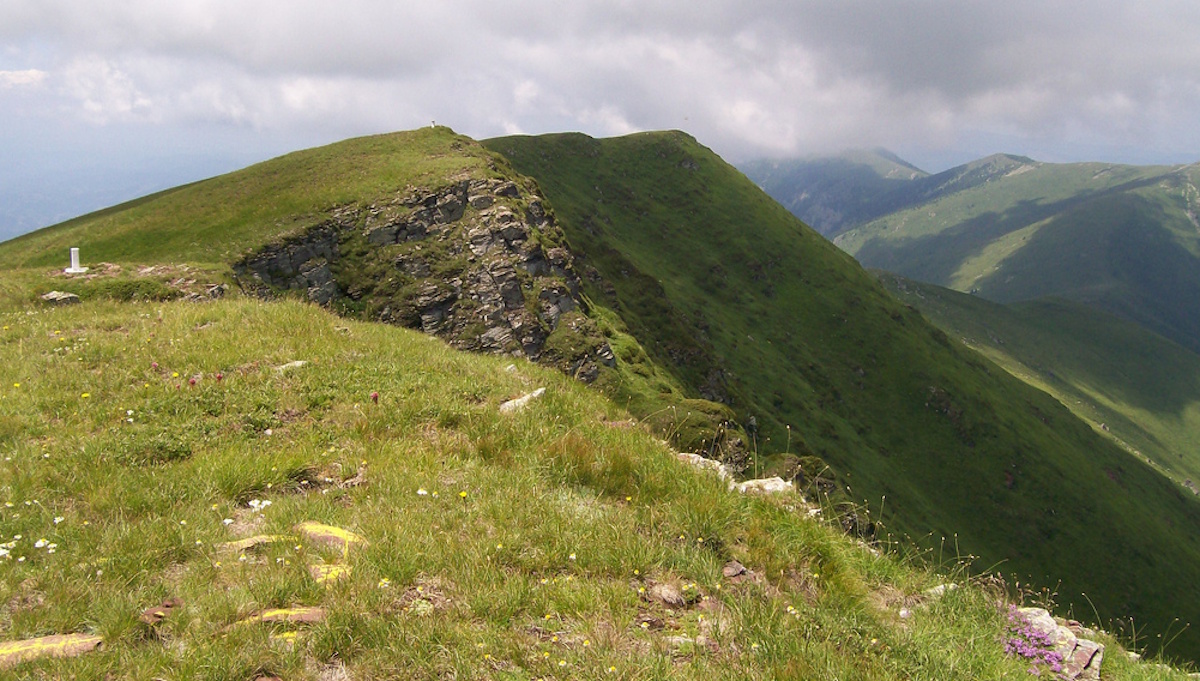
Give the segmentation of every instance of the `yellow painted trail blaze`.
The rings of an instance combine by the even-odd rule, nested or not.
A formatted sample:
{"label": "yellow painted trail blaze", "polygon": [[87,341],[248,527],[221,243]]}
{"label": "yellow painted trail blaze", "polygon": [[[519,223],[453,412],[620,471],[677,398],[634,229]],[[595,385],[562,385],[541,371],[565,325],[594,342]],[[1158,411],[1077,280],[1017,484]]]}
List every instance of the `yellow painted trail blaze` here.
{"label": "yellow painted trail blaze", "polygon": [[102,637],[88,634],[70,634],[66,635],[55,635],[17,641],[0,642],[0,668],[10,667],[24,661],[45,657],[68,657],[78,655],[95,650],[102,644]]}
{"label": "yellow painted trail blaze", "polygon": [[342,565],[330,564],[314,564],[309,567],[309,572],[315,582],[331,586],[337,581],[350,575],[350,567]]}
{"label": "yellow painted trail blaze", "polygon": [[309,539],[341,550],[347,554],[352,546],[365,546],[369,543],[364,537],[348,530],[334,526],[318,523],[314,521],[306,521],[296,525],[294,529],[297,533]]}
{"label": "yellow painted trail blaze", "polygon": [[272,622],[311,623],[320,621],[325,617],[325,611],[319,607],[295,607],[291,608],[270,609],[244,619],[239,623]]}

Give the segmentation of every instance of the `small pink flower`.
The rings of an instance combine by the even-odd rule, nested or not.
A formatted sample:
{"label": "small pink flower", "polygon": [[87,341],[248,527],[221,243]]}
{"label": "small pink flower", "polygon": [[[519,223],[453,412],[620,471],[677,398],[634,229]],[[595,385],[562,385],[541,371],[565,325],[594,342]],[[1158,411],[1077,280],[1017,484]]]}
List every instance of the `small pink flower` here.
{"label": "small pink flower", "polygon": [[377,404],[379,399],[379,393],[377,392],[372,392],[370,395],[372,402]]}
{"label": "small pink flower", "polygon": [[195,386],[197,381],[193,376],[191,379],[190,377],[188,382],[190,386]]}
{"label": "small pink flower", "polygon": [[219,382],[223,379],[223,374],[219,372],[215,375],[215,380]]}

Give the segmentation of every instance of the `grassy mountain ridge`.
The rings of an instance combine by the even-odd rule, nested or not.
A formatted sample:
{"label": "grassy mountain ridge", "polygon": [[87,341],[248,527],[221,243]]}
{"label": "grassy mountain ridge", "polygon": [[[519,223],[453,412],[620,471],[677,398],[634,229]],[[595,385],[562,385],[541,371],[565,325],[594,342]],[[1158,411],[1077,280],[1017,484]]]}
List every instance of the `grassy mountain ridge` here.
{"label": "grassy mountain ridge", "polygon": [[419,186],[461,175],[488,176],[493,159],[469,139],[443,127],[351,139],[337,144],[299,151],[232,173],[161,192],[9,240],[0,247],[0,268],[53,266],[65,261],[69,247],[87,245],[83,255],[90,262],[136,260],[142,263],[214,262],[227,264],[254,248],[319,224],[334,208],[389,197],[409,186]]}
{"label": "grassy mountain ridge", "polygon": [[[559,246],[557,229],[529,214],[537,200],[531,181],[516,175],[501,158],[448,128],[438,127],[360,138],[285,155],[229,174],[163,192],[85,216],[0,244],[0,267],[54,266],[64,261],[69,247],[80,246],[86,263],[107,261],[130,270],[182,262],[223,273],[227,283],[273,295],[304,297],[311,283],[325,283],[322,301],[352,316],[421,328],[444,337],[460,347],[493,346],[494,350],[523,354],[522,345],[540,359],[571,371],[587,362],[610,385],[609,368],[595,365],[595,352],[605,341],[625,355],[616,371],[626,406],[684,447],[708,452],[727,451],[734,462],[746,458],[725,408],[688,392],[669,374],[646,362],[637,340],[623,331],[623,320],[602,310],[554,310],[548,314],[545,299],[566,299],[572,286],[569,252],[548,265],[548,252]],[[471,206],[465,185],[503,186],[511,181],[513,196],[490,196],[486,210]],[[412,234],[377,243],[371,233],[412,222],[420,222]],[[451,200],[455,220],[442,220],[442,208],[423,205],[433,199]],[[85,296],[94,295],[94,286],[78,280],[60,286]],[[320,229],[330,234],[323,244],[310,243]],[[303,271],[310,266],[318,272],[309,282]],[[260,262],[259,271],[250,271],[247,262]],[[513,239],[496,235],[516,229]],[[513,218],[503,228],[492,221]]]}
{"label": "grassy mountain ridge", "polygon": [[[956,533],[961,546],[1045,585],[1063,579],[1063,595],[1073,603],[1086,590],[1107,618],[1135,613],[1151,627],[1163,627],[1178,610],[1200,611],[1172,586],[1200,578],[1196,539],[1185,530],[1198,520],[1195,504],[1148,469],[1137,466],[1048,397],[1028,389],[956,344],[887,294],[849,258],[793,218],[720,159],[680,132],[595,141],[579,135],[489,141],[488,150],[442,128],[358,140],[297,154],[0,245],[0,263],[60,263],[67,245],[81,245],[87,258],[109,257],[129,266],[167,261],[180,252],[218,268],[256,248],[305,233],[348,204],[361,211],[415,187],[452,184],[464,173],[508,177],[507,162],[533,178],[564,229],[597,316],[592,319],[613,343],[617,373],[596,381],[622,407],[651,393],[683,393],[684,402],[709,396],[727,401],[747,425],[754,415],[760,450],[787,456],[817,454],[838,466],[861,499],[886,499],[887,523],[919,537],[929,532]],[[335,373],[304,389],[301,403],[207,405],[235,422],[245,408],[256,415],[242,429],[288,420],[335,398],[320,389]],[[167,432],[149,432],[124,453],[128,464],[184,455]],[[602,457],[608,462],[595,469],[568,461],[573,476],[598,489],[632,462]],[[481,457],[503,456],[509,434],[497,441],[472,433]],[[454,408],[443,427],[472,423],[475,411]],[[13,422],[17,436],[33,419],[27,413]],[[405,404],[420,411],[420,383]],[[1194,642],[1185,635],[1176,648],[1191,656]],[[211,431],[202,431],[190,451],[201,451]],[[360,361],[359,349],[343,356],[347,363]],[[398,275],[381,266],[379,282]],[[57,283],[41,275],[34,287]],[[465,401],[490,399],[471,392]]]}
{"label": "grassy mountain ridge", "polygon": [[835,236],[835,242],[865,265],[1003,302],[1056,296],[1081,302],[1138,323],[1193,350],[1200,350],[1197,302],[1200,292],[1197,204],[1200,199],[1194,167],[1125,166],[1099,163],[1049,164],[999,154],[934,176],[907,181],[902,189],[873,195],[877,210]]}
{"label": "grassy mountain ridge", "polygon": [[[642,430],[611,425],[628,414],[577,382],[532,364],[453,351],[437,340],[403,329],[339,318],[311,304],[235,297],[211,303],[94,301],[50,310],[15,295],[0,303],[0,441],[3,445],[0,532],[14,539],[0,560],[0,641],[70,633],[99,635],[104,646],[81,657],[0,663],[0,678],[170,678],[202,680],[372,678],[862,679],[1026,678],[1029,662],[1004,655],[1005,620],[992,592],[967,584],[935,601],[923,591],[949,579],[891,556],[876,555],[787,505],[796,503],[729,494],[714,476],[690,469]],[[1105,679],[1183,679],[1184,673],[1129,660],[1109,637]],[[315,520],[351,533],[355,543],[326,543],[297,533],[298,523]],[[16,291],[48,277],[44,270],[0,271],[0,290]],[[524,411],[503,416],[497,405],[538,386],[548,391]],[[728,578],[723,568],[732,558],[749,570]]]}
{"label": "grassy mountain ridge", "polygon": [[[885,497],[895,527],[915,534],[957,533],[963,548],[1040,581],[1062,578],[1062,594],[1087,592],[1105,615],[1151,606],[1164,627],[1177,612],[1176,571],[1195,560],[1196,539],[1183,528],[1199,520],[1195,499],[1093,432],[1043,392],[1031,390],[953,342],[881,291],[851,260],[785,212],[737,172],[684,134],[665,132],[598,141],[579,135],[503,138],[485,142],[541,184],[573,246],[614,290],[590,292],[597,299],[608,295],[650,351],[668,343],[678,332],[658,330],[636,301],[646,295],[675,309],[673,318],[691,321],[692,335],[712,343],[711,363],[729,377],[731,404],[745,419],[753,415],[760,425],[760,446],[769,451],[818,454],[848,474],[855,493],[870,500]],[[1169,544],[1190,557],[1160,563],[1149,558]],[[1107,556],[1097,564],[1078,560],[1098,549]],[[1092,524],[1097,517],[1112,521],[1104,530]],[[656,358],[669,367],[670,356]]]}

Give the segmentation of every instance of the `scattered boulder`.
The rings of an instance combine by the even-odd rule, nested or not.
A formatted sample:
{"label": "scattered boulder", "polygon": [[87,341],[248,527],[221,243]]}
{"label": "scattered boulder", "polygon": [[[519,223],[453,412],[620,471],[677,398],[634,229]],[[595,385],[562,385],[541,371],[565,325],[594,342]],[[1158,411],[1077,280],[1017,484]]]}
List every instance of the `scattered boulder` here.
{"label": "scattered boulder", "polygon": [[73,293],[54,290],[40,296],[42,300],[53,305],[61,305],[76,304],[80,302],[79,296]]}
{"label": "scattered boulder", "polygon": [[545,392],[545,388],[538,388],[532,392],[515,399],[509,400],[501,404],[499,408],[500,413],[505,414],[513,413],[521,410],[528,406],[531,402],[541,397]]}
{"label": "scattered boulder", "polygon": [[939,599],[949,592],[958,589],[958,585],[953,583],[948,583],[946,584],[940,584],[928,589],[923,593],[932,600]]}
{"label": "scattered boulder", "polygon": [[1017,614],[1034,630],[1043,635],[1057,653],[1062,656],[1062,678],[1068,681],[1098,681],[1100,677],[1100,669],[1103,658],[1104,645],[1087,639],[1078,637],[1065,622],[1060,623],[1043,608],[1027,607],[1016,610]]}
{"label": "scattered boulder", "polygon": [[656,583],[649,588],[646,593],[646,598],[651,601],[660,603],[672,608],[683,608],[687,606],[688,602],[678,587],[668,583]]}
{"label": "scattered boulder", "polygon": [[319,607],[305,607],[284,608],[266,610],[240,620],[237,624],[268,623],[314,623],[322,621],[326,615],[324,609]]}
{"label": "scattered boulder", "polygon": [[729,490],[734,490],[744,494],[775,494],[795,491],[794,483],[784,480],[777,476],[768,478],[747,480],[742,482],[735,482],[733,474],[728,466],[716,460],[707,458],[693,453],[675,453],[678,459],[691,465],[716,472],[721,479],[726,482]]}
{"label": "scattered boulder", "polygon": [[164,601],[158,605],[147,609],[143,611],[139,618],[144,623],[151,626],[155,626],[161,623],[165,619],[177,608],[182,604],[180,600],[172,598]]}
{"label": "scattered boulder", "polygon": [[300,535],[309,540],[340,550],[345,554],[353,547],[365,547],[368,543],[364,537],[345,529],[312,521],[305,521],[296,525],[293,529]]}
{"label": "scattered boulder", "polygon": [[777,476],[768,478],[747,480],[735,485],[735,489],[739,492],[745,494],[776,494],[795,491],[794,484],[790,481],[786,481]]}
{"label": "scattered boulder", "polygon": [[747,573],[747,568],[738,561],[732,560],[724,565],[722,569],[722,573],[725,578],[729,579],[743,575]]}
{"label": "scattered boulder", "polygon": [[348,566],[336,564],[319,563],[308,566],[308,570],[310,575],[316,583],[331,586],[340,580],[349,576],[352,569]]}
{"label": "scattered boulder", "polygon": [[697,454],[680,452],[675,454],[679,460],[696,467],[709,470],[716,472],[721,480],[727,482],[729,489],[733,489],[735,485],[732,474],[727,466],[718,461],[701,456]]}
{"label": "scattered boulder", "polygon": [[217,546],[218,551],[228,554],[238,554],[258,547],[292,539],[283,535],[256,535],[244,539],[222,543]]}

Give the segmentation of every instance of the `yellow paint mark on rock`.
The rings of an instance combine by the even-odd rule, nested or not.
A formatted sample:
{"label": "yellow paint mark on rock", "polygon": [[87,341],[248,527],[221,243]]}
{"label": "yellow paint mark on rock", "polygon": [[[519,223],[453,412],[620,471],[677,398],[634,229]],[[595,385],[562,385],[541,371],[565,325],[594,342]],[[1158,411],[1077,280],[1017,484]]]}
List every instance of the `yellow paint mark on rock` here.
{"label": "yellow paint mark on rock", "polygon": [[4,642],[0,643],[0,668],[6,668],[26,661],[44,657],[71,657],[95,650],[102,644],[102,637],[94,635],[80,634],[69,634],[67,635],[55,635],[25,640]]}
{"label": "yellow paint mark on rock", "polygon": [[140,617],[141,621],[152,626],[159,624],[165,619],[177,608],[182,604],[178,599],[171,598],[163,601],[160,605],[144,610]]}
{"label": "yellow paint mark on rock", "polygon": [[369,544],[364,537],[348,530],[311,521],[305,521],[295,526],[294,530],[299,534],[313,541],[341,550],[345,554],[354,546],[365,546]]}
{"label": "yellow paint mark on rock", "polygon": [[244,624],[264,622],[269,623],[314,623],[323,620],[325,615],[324,609],[319,607],[301,607],[270,609],[241,620],[238,624]]}
{"label": "yellow paint mark on rock", "polygon": [[286,541],[292,541],[294,538],[284,535],[257,535],[240,540],[222,543],[218,545],[218,549],[223,552],[234,553],[240,553],[261,546],[274,543]]}
{"label": "yellow paint mark on rock", "polygon": [[327,586],[331,586],[339,580],[349,576],[351,570],[349,566],[322,563],[318,564],[310,565],[308,569],[311,576],[316,582]]}
{"label": "yellow paint mark on rock", "polygon": [[282,643],[291,648],[301,636],[301,632],[297,631],[285,631],[271,634],[269,638],[273,643]]}

